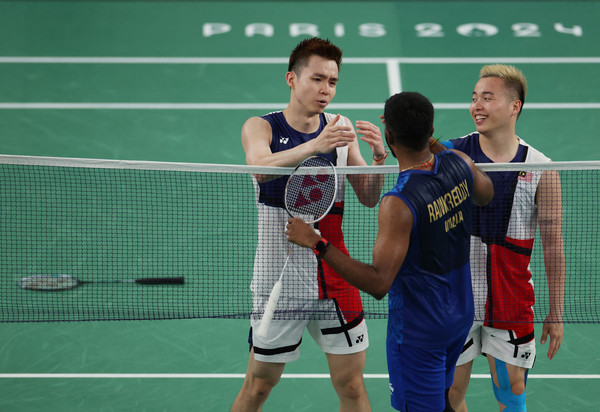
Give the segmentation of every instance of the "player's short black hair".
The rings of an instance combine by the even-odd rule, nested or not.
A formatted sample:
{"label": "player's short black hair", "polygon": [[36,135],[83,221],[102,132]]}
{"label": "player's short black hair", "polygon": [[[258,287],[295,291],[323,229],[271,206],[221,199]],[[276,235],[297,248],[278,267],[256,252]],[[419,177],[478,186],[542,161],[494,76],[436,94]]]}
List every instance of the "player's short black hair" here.
{"label": "player's short black hair", "polygon": [[293,71],[299,74],[300,70],[308,64],[308,60],[313,54],[329,60],[335,61],[339,70],[342,58],[342,50],[336,46],[327,39],[323,39],[314,37],[303,40],[299,43],[292,52],[289,59],[288,71]]}
{"label": "player's short black hair", "polygon": [[392,143],[399,144],[415,151],[420,151],[427,145],[428,139],[432,136],[434,116],[434,109],[432,103],[424,96],[417,92],[402,92],[392,96],[386,101],[384,111],[385,126]]}

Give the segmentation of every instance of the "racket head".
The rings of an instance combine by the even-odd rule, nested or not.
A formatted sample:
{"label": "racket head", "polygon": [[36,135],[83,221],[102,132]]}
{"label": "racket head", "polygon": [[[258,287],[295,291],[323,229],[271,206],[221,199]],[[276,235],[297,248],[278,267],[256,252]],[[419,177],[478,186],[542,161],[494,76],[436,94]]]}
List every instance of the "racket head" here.
{"label": "racket head", "polygon": [[24,289],[37,290],[64,290],[73,288],[79,285],[79,280],[73,276],[61,274],[62,275],[34,275],[21,278],[19,282],[20,287]]}
{"label": "racket head", "polygon": [[325,217],[331,209],[337,196],[338,178],[335,168],[329,160],[319,156],[311,156],[303,161],[297,166],[289,177],[286,184],[284,198],[285,207],[288,213],[292,217],[298,217],[302,219],[307,223],[316,223]]}

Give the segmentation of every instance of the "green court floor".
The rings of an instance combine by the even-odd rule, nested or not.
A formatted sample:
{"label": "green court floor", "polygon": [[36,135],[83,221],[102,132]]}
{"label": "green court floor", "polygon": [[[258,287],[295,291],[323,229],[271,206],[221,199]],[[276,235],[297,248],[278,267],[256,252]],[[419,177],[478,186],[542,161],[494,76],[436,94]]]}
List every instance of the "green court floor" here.
{"label": "green court floor", "polygon": [[[294,45],[307,34],[328,37],[345,50],[338,93],[329,109],[353,119],[377,123],[385,100],[391,93],[411,89],[426,94],[436,105],[435,130],[443,138],[462,136],[474,129],[467,109],[480,66],[496,62],[515,64],[528,76],[529,92],[517,134],[556,161],[600,160],[597,138],[600,125],[600,27],[600,1],[484,1],[320,1],[23,1],[0,1],[0,154],[233,164],[245,164],[240,141],[241,124],[249,117],[284,108],[290,95],[285,83],[286,59]],[[196,319],[166,321],[55,323],[4,323],[0,327],[0,411],[227,411],[240,387],[247,360],[247,320]],[[599,325],[566,324],[564,345],[553,362],[544,357],[547,346],[538,345],[538,357],[528,385],[528,410],[581,412],[600,409]],[[263,411],[337,411],[336,396],[326,377],[326,360],[307,334],[300,361],[288,365],[284,376]],[[366,382],[374,411],[391,411],[385,359],[385,320],[371,320]],[[475,375],[467,397],[471,412],[497,410],[483,358],[475,366]]]}

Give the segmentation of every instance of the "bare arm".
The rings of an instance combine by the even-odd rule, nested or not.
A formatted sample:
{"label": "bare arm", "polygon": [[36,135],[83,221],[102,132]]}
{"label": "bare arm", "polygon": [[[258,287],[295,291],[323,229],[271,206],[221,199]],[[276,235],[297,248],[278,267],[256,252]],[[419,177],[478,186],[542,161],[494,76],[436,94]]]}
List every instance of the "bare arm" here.
{"label": "bare arm", "polygon": [[560,178],[557,171],[545,171],[542,176],[536,194],[536,200],[538,208],[538,220],[543,248],[545,266],[549,291],[550,311],[545,320],[540,343],[545,344],[549,335],[550,341],[547,357],[551,360],[561,346],[564,334],[563,313],[566,273],[566,264],[564,252],[562,229],[562,199]]}
{"label": "bare arm", "polygon": [[[273,153],[270,148],[272,136],[272,130],[270,124],[265,120],[259,117],[253,117],[247,120],[242,128],[242,143],[246,156],[246,163],[250,165],[284,167],[294,167],[307,157],[321,153],[328,153],[339,147],[345,146],[356,141],[356,136],[352,127],[337,125],[339,114],[333,121],[326,126],[318,137],[288,150]],[[265,176],[257,177],[260,181],[264,181]]]}
{"label": "bare arm", "polygon": [[298,146],[292,149],[283,151],[276,153],[272,153],[270,147],[272,136],[272,129],[270,123],[259,117],[252,117],[246,121],[242,128],[242,143],[246,157],[246,161],[247,165],[290,167],[297,165],[305,158],[311,155],[314,152],[308,144]]}
{"label": "bare arm", "polygon": [[[396,197],[388,196],[382,200],[379,211],[378,235],[373,250],[373,261],[371,265],[358,261],[344,254],[331,244],[323,255],[323,259],[327,263],[348,282],[359,289],[368,293],[377,299],[382,299],[388,292],[406,256],[410,239],[410,233],[413,221],[412,213],[404,201]],[[321,237],[311,227],[298,218],[289,219],[286,233],[290,241],[300,246],[312,248]]]}
{"label": "bare arm", "polygon": [[[485,206],[492,200],[494,193],[493,184],[487,174],[479,169],[471,158],[464,153],[453,149],[444,149],[449,150],[459,155],[470,167],[474,177],[473,200],[476,205],[481,206]],[[436,144],[442,145],[438,141]]]}
{"label": "bare arm", "polygon": [[[367,207],[375,207],[379,201],[385,177],[383,174],[369,174],[367,175],[348,175],[348,179],[360,202]],[[379,157],[386,154],[380,128],[371,123],[366,121],[357,121],[357,133],[362,135],[361,140],[367,143],[370,147],[374,156]],[[348,166],[365,166],[367,165],[360,152],[358,141],[354,144],[350,144],[348,152]],[[377,161],[373,158],[372,166],[381,166],[385,164],[385,156],[384,159]]]}

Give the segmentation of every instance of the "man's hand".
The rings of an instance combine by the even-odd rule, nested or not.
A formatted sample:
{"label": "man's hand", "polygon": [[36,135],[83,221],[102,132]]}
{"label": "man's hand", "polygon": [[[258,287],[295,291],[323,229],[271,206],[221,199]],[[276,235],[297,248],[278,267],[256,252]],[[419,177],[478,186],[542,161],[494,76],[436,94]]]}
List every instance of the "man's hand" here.
{"label": "man's hand", "polygon": [[346,146],[357,138],[352,126],[347,126],[337,125],[342,115],[338,114],[329,124],[328,123],[317,138],[311,141],[313,145],[313,151],[316,153],[330,153],[338,147]]}
{"label": "man's hand", "polygon": [[562,343],[564,334],[564,327],[563,323],[551,323],[547,317],[543,325],[542,335],[540,339],[540,344],[545,344],[549,335],[550,339],[549,346],[547,356],[551,361],[559,349]]}
{"label": "man's hand", "polygon": [[289,218],[286,227],[286,234],[288,237],[288,241],[300,246],[308,248],[312,248],[322,237],[309,225],[299,218]]}
{"label": "man's hand", "polygon": [[370,122],[366,121],[362,121],[358,120],[360,121],[356,121],[356,128],[357,134],[364,135],[360,139],[368,144],[371,148],[374,157],[379,158],[385,156],[385,146],[383,142],[381,131],[379,128]]}

